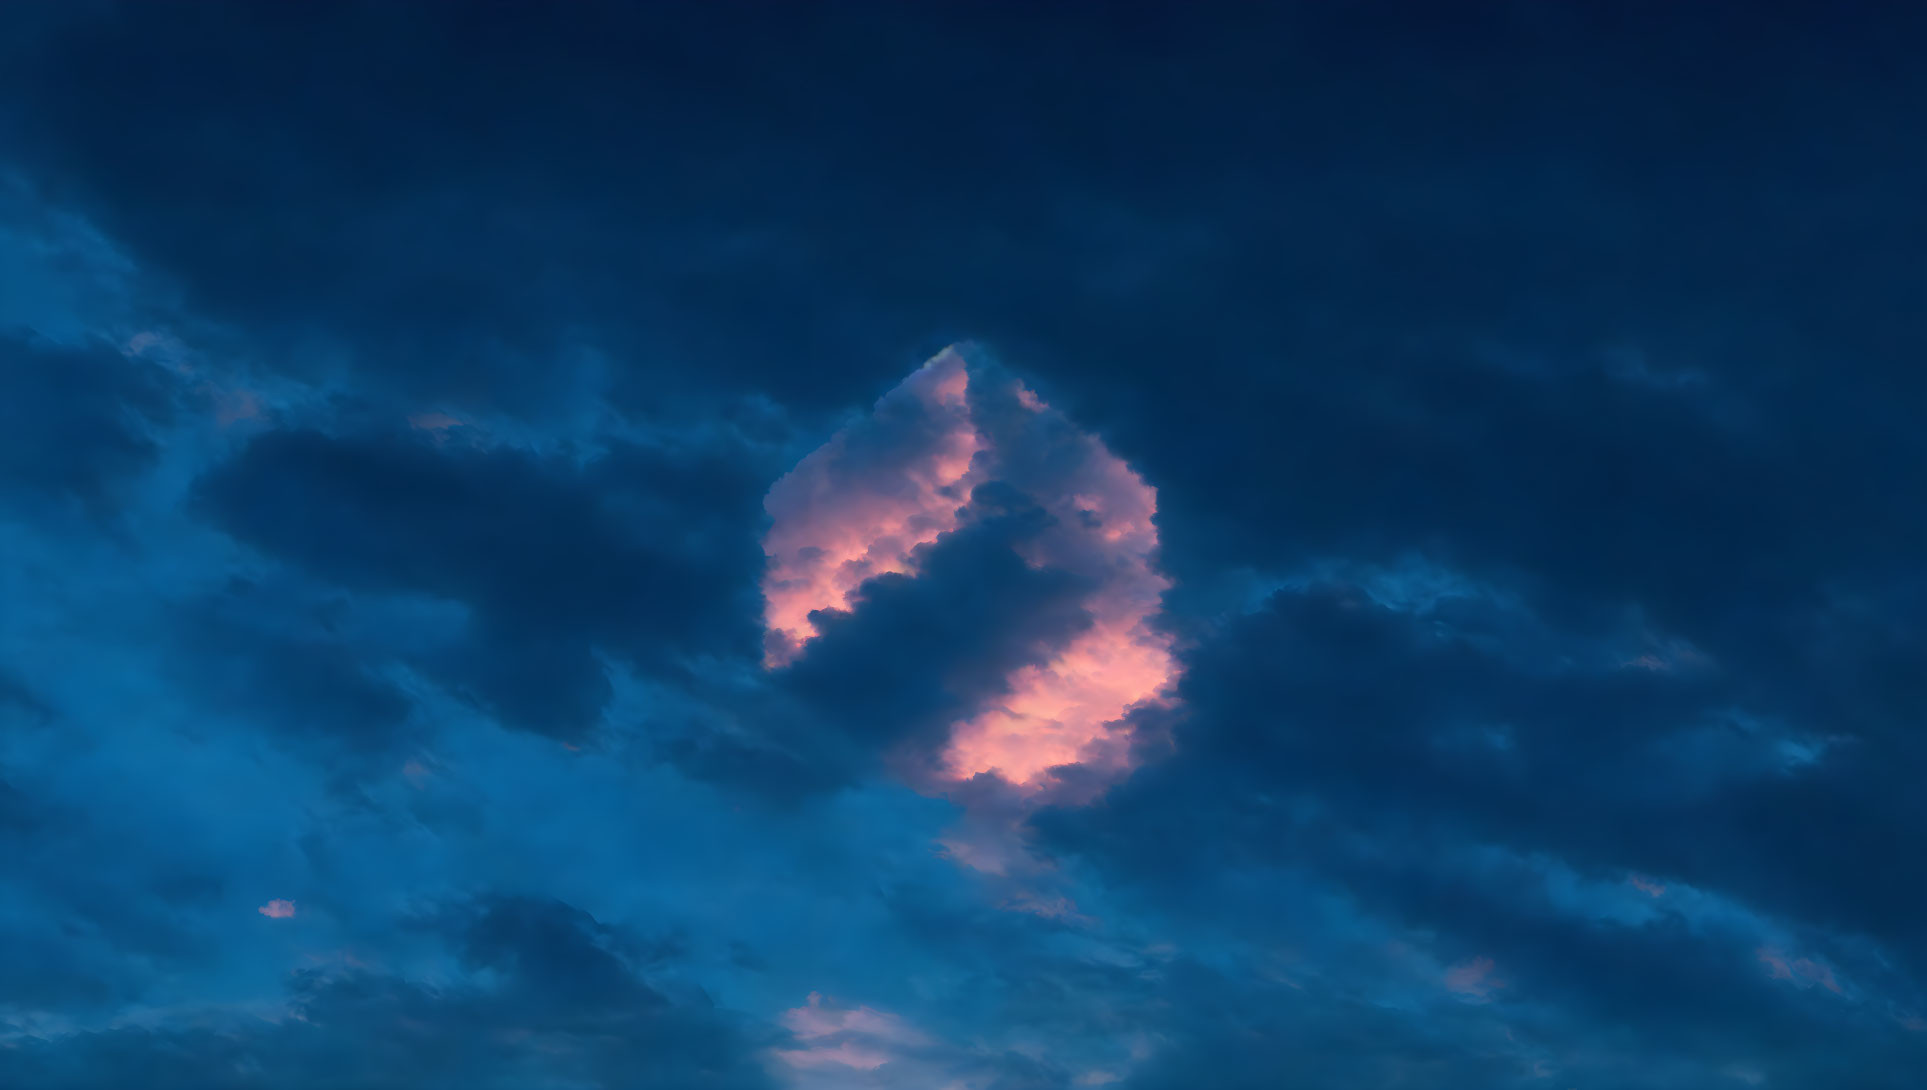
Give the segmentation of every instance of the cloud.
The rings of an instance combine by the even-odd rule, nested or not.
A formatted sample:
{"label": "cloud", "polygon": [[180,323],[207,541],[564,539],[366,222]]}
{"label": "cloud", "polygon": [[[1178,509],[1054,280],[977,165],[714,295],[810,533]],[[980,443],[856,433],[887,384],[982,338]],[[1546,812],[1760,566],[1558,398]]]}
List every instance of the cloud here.
{"label": "cloud", "polygon": [[[225,10],[133,5],[11,5],[0,17],[0,133],[31,220],[88,225],[68,239],[5,233],[0,308],[76,354],[168,329],[249,379],[203,389],[161,338],[60,371],[0,370],[0,403],[28,413],[0,438],[0,554],[0,657],[51,715],[0,708],[0,834],[23,861],[0,880],[1,1081],[20,1085],[753,1085],[783,1033],[751,1033],[676,992],[673,970],[600,971],[596,949],[633,969],[654,955],[566,914],[511,907],[464,964],[423,973],[371,903],[492,882],[589,906],[599,920],[700,902],[694,946],[753,943],[763,969],[690,968],[774,1020],[813,987],[892,1012],[939,1042],[1032,1036],[823,1078],[1041,1088],[1103,1070],[1127,1087],[1308,1085],[1705,1087],[1738,1073],[1769,1086],[1912,1087],[1921,1068],[1922,883],[1892,847],[1918,838],[1927,538],[1923,494],[1916,173],[1907,139],[1920,94],[1902,22],[1768,12],[1738,41],[1718,14],[1687,14],[1659,32],[1596,10],[1481,12],[1465,35],[1382,9],[1283,5],[1253,19],[1121,13],[1101,26],[984,9],[764,13],[590,4],[565,21],[504,4],[458,18],[374,4]],[[1155,554],[1179,698],[1125,718],[1136,756],[1090,753],[1023,805],[957,769],[1061,760],[1046,735],[983,721],[1102,617],[1074,562],[1032,570],[1018,550],[1089,539],[1042,488],[960,489],[957,526],[817,614],[804,655],[765,673],[758,589],[764,489],[913,360],[966,333],[1020,357],[1026,382],[1005,400],[970,373],[971,422],[1005,458],[1060,411],[1157,492]],[[289,944],[339,926],[406,969],[315,976],[286,993],[310,1022],[204,1021],[55,1034],[146,1000],[271,995]],[[690,1017],[634,1021],[527,987],[521,965],[580,965],[597,994]],[[1094,929],[999,907],[1044,870]],[[1454,1003],[1442,977],[1477,957],[1503,968],[1503,1002]],[[113,551],[82,540],[55,511],[120,512],[146,510]],[[301,897],[301,925],[237,929],[265,888]],[[951,828],[956,800],[999,832],[1081,783],[1006,842]],[[700,1075],[623,1051],[636,1040],[663,1055],[709,1040]],[[180,479],[204,469],[202,524],[173,508]],[[949,798],[910,798],[878,766]],[[1182,958],[1124,957],[1155,937]],[[983,871],[928,855],[937,836]]]}
{"label": "cloud", "polygon": [[961,358],[952,352],[929,362],[880,400],[865,428],[840,432],[775,484],[764,502],[773,522],[763,542],[769,562],[763,581],[766,665],[783,666],[794,660],[817,633],[809,618],[814,610],[848,610],[857,587],[874,576],[904,573],[913,551],[957,527],[958,515],[981,477],[973,473],[975,456],[983,447],[967,403],[968,377]]}
{"label": "cloud", "polygon": [[453,429],[466,426],[465,422],[458,417],[442,412],[431,411],[412,414],[406,419],[412,428],[430,433],[440,437]]}
{"label": "cloud", "polygon": [[628,1085],[637,1080],[674,1090],[759,1090],[773,1085],[757,1060],[758,1041],[744,1024],[698,997],[674,999],[652,988],[619,949],[624,937],[567,905],[487,896],[436,916],[438,935],[461,952],[467,964],[496,974],[432,983],[367,968],[297,970],[287,978],[285,999],[265,1012],[189,1011],[158,1023],[61,1032],[12,1034],[0,1052],[0,1077],[12,1085],[88,1090],[138,1083],[177,1090],[193,1087],[391,1087],[456,1084],[508,1088],[556,1078],[594,1086]]}
{"label": "cloud", "polygon": [[310,575],[355,591],[429,597],[461,604],[469,611],[465,635],[451,646],[424,649],[408,658],[413,665],[517,726],[566,741],[593,735],[611,689],[598,653],[611,653],[656,669],[685,656],[722,653],[751,637],[746,617],[740,624],[726,604],[753,569],[753,540],[726,495],[748,482],[725,450],[691,457],[633,446],[614,448],[586,465],[507,448],[462,448],[394,435],[335,436],[311,430],[262,433],[198,484],[199,509],[215,524],[260,551]]}
{"label": "cloud", "polygon": [[952,348],[939,354],[878,402],[870,419],[838,433],[771,488],[764,588],[767,664],[780,669],[800,660],[807,672],[813,643],[821,634],[818,611],[848,612],[867,583],[883,577],[937,578],[919,570],[918,557],[993,509],[978,501],[989,489],[1035,507],[1043,522],[1011,545],[1029,569],[1070,574],[1086,587],[1078,605],[1087,621],[1034,660],[1019,664],[947,729],[938,775],[956,781],[986,774],[1023,790],[1044,787],[1061,767],[1080,765],[1104,779],[1123,774],[1132,761],[1129,715],[1166,699],[1177,680],[1170,636],[1154,624],[1169,582],[1156,569],[1155,493],[1095,438],[1080,432],[1016,381]]}
{"label": "cloud", "polygon": [[1758,959],[1772,979],[1790,982],[1802,988],[1818,985],[1837,995],[1843,995],[1844,991],[1831,967],[1804,957],[1789,960],[1779,949],[1762,946],[1755,952]]}
{"label": "cloud", "polygon": [[[1860,963],[1881,974],[1883,992],[1894,1000],[1913,994],[1911,970],[1875,970],[1881,955],[1906,965],[1919,955],[1912,928],[1864,911],[1814,914],[1784,883],[1794,859],[1812,881],[1834,872],[1834,859],[1805,852],[1758,822],[1769,797],[1809,813],[1850,773],[1825,763],[1788,771],[1775,755],[1773,732],[1756,724],[1716,728],[1702,726],[1737,696],[1729,677],[1688,678],[1619,671],[1609,654],[1560,662],[1515,655],[1512,640],[1537,638],[1489,622],[1495,605],[1476,596],[1448,610],[1410,612],[1375,603],[1351,587],[1309,584],[1209,632],[1190,654],[1170,756],[1140,770],[1092,806],[1045,810],[1031,822],[1044,852],[1070,852],[1100,864],[1116,879],[1192,925],[1261,945],[1318,946],[1329,974],[1395,996],[1407,995],[1391,967],[1375,967],[1360,953],[1377,928],[1427,949],[1443,968],[1430,978],[1471,999],[1494,998],[1503,978],[1506,1002],[1573,1021],[1547,1033],[1580,1049],[1579,1026],[1602,1018],[1639,1036],[1649,1056],[1695,1056],[1715,1051],[1709,1041],[1742,1045],[1770,1026],[1777,1050],[1763,1070],[1795,1073],[1822,1069],[1851,1036],[1869,1056],[1895,1047],[1863,1012],[1848,1026],[1799,1004],[1801,992],[1846,991],[1842,976],[1816,954],[1774,956],[1798,987],[1762,990],[1754,950],[1783,927],[1800,927],[1833,959],[1870,944],[1886,953]],[[1503,724],[1505,746],[1462,744],[1469,728]],[[1667,874],[1664,899],[1622,877]],[[1741,863],[1768,840],[1786,847],[1758,866]],[[1859,898],[1825,898],[1830,905],[1873,907]],[[1845,813],[1819,804],[1829,823]],[[1838,829],[1872,819],[1873,807]]]}
{"label": "cloud", "polygon": [[805,1069],[839,1067],[868,1072],[901,1057],[906,1050],[918,1050],[930,1044],[930,1039],[897,1016],[865,1006],[845,1008],[828,1003],[819,993],[811,993],[806,1005],[786,1011],[780,1021],[803,1045],[798,1048],[777,1050],[774,1056],[788,1066]]}
{"label": "cloud", "polygon": [[1490,957],[1476,957],[1452,966],[1444,975],[1443,982],[1448,991],[1475,1001],[1482,1001],[1488,998],[1493,990],[1505,987],[1505,982],[1493,977],[1494,963]]}
{"label": "cloud", "polygon": [[193,686],[205,709],[277,738],[315,756],[348,764],[392,753],[411,739],[409,720],[414,702],[383,669],[385,657],[380,648],[358,643],[340,629],[346,603],[337,598],[316,598],[304,587],[290,586],[287,580],[234,578],[217,590],[173,605],[164,620],[173,638],[163,651],[177,677]]}
{"label": "cloud", "polygon": [[154,433],[173,419],[177,394],[169,375],[157,366],[125,356],[104,345],[62,346],[17,333],[0,336],[0,445],[0,500],[12,502],[70,502],[95,515],[110,513],[124,498],[124,491],[139,474],[155,465],[161,452]]}
{"label": "cloud", "polygon": [[296,907],[294,901],[276,898],[271,900],[257,909],[260,914],[272,919],[285,919],[294,917],[296,913]]}
{"label": "cloud", "polygon": [[1253,1090],[1297,1081],[1308,1086],[1397,1085],[1432,1088],[1474,1085],[1498,1087],[1530,1086],[1529,1064],[1474,1004],[1437,1012],[1422,1021],[1401,1016],[1398,1012],[1342,998],[1310,999],[1290,989],[1263,989],[1200,971],[1187,974],[1182,986],[1187,1009],[1167,1027],[1168,1043],[1117,1085],[1132,1090],[1170,1090],[1195,1084],[1200,1071],[1209,1070],[1212,1085],[1230,1090]]}
{"label": "cloud", "polygon": [[1061,1066],[1016,1049],[999,1049],[981,1040],[953,1044],[924,1031],[899,1015],[871,1007],[842,1005],[818,993],[811,993],[804,1005],[786,1010],[779,1020],[795,1040],[795,1047],[778,1048],[770,1054],[785,1075],[784,1084],[800,1090],[831,1090],[838,1087],[873,1087],[879,1090],[913,1090],[924,1087],[963,1088],[983,1087],[987,1090],[1066,1090],[1074,1084],[1072,1074]]}

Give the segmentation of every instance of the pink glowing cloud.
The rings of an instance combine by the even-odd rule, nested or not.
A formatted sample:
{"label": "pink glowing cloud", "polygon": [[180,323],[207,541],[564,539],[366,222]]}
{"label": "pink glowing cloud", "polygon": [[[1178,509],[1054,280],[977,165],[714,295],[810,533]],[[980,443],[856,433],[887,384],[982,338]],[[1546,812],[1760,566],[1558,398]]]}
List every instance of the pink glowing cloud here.
{"label": "pink glowing cloud", "polygon": [[960,510],[979,479],[973,463],[982,443],[966,403],[969,377],[962,357],[946,350],[878,401],[872,417],[879,431],[892,432],[891,464],[880,464],[851,449],[858,437],[847,429],[810,454],[772,487],[764,504],[773,521],[764,543],[768,562],[764,582],[767,666],[782,666],[793,660],[817,633],[808,615],[815,610],[847,610],[852,595],[867,578],[908,571],[912,550],[957,527]]}
{"label": "pink glowing cloud", "polygon": [[283,899],[272,899],[266,904],[258,907],[257,911],[264,916],[274,919],[292,918],[296,913],[296,907],[294,901]]}
{"label": "pink glowing cloud", "polygon": [[1628,881],[1634,888],[1656,899],[1664,895],[1666,888],[1664,884],[1647,876],[1635,873],[1629,876]]}
{"label": "pink glowing cloud", "polygon": [[805,1005],[786,1011],[779,1020],[803,1047],[775,1051],[776,1057],[791,1067],[805,1069],[840,1067],[868,1071],[888,1063],[907,1050],[927,1047],[932,1041],[898,1016],[866,1006],[841,1007],[825,1000],[821,993],[811,992]]}
{"label": "pink glowing cloud", "polygon": [[466,422],[459,418],[443,412],[432,411],[413,414],[407,418],[409,425],[416,430],[427,432],[439,438],[443,437],[446,432],[453,428],[464,426]]}
{"label": "pink glowing cloud", "polygon": [[1505,982],[1491,976],[1496,965],[1491,958],[1480,956],[1460,963],[1448,969],[1444,975],[1444,985],[1447,990],[1471,1001],[1482,1001],[1488,998],[1493,990],[1505,987]]}
{"label": "pink glowing cloud", "polygon": [[260,398],[255,392],[245,389],[236,389],[215,394],[216,419],[219,426],[226,428],[241,422],[260,419],[264,412]]}
{"label": "pink glowing cloud", "polygon": [[1765,968],[1770,979],[1788,981],[1802,988],[1818,985],[1837,995],[1844,995],[1844,990],[1831,967],[1807,958],[1788,959],[1782,951],[1769,947],[1760,947],[1755,952],[1757,958]]}
{"label": "pink glowing cloud", "polygon": [[1646,637],[1651,649],[1621,663],[1621,668],[1642,670],[1655,673],[1670,673],[1710,668],[1714,664],[1707,655],[1686,641],[1675,638],[1666,640],[1650,634]]}
{"label": "pink glowing cloud", "polygon": [[803,1049],[779,1050],[775,1053],[779,1059],[793,1067],[802,1068],[843,1067],[865,1071],[873,1070],[890,1061],[891,1056],[887,1053],[852,1043],[845,1043],[833,1046],[819,1046]]}
{"label": "pink glowing cloud", "polygon": [[1048,658],[1015,672],[998,698],[953,725],[939,762],[945,779],[961,782],[985,773],[1023,789],[1044,788],[1054,767],[1077,765],[1111,779],[1130,768],[1129,734],[1122,722],[1136,709],[1169,702],[1179,672],[1170,639],[1152,623],[1170,583],[1157,569],[1156,492],[1094,436],[1081,432],[1024,386],[973,366],[955,349],[946,349],[879,401],[870,420],[835,436],[774,485],[765,502],[773,523],[765,541],[765,663],[775,669],[798,658],[815,634],[811,611],[847,609],[862,582],[883,573],[914,573],[914,551],[961,527],[974,487],[995,480],[1018,488],[1055,518],[1054,525],[1018,550],[1029,565],[1079,575],[1093,587],[1082,603],[1091,624]]}
{"label": "pink glowing cloud", "polygon": [[1810,984],[1817,984],[1836,994],[1844,994],[1844,990],[1838,981],[1831,967],[1813,961],[1809,959],[1802,958],[1795,960],[1792,964],[1793,971],[1798,978]]}
{"label": "pink glowing cloud", "polygon": [[866,1006],[839,1007],[825,1000],[820,992],[812,992],[807,998],[806,1005],[786,1011],[781,1019],[783,1025],[799,1038],[813,1040],[849,1033],[860,1035],[888,1043],[915,1045],[926,1043],[928,1039],[898,1016]]}
{"label": "pink glowing cloud", "polygon": [[1041,896],[1029,894],[1021,894],[1006,901],[1001,907],[1007,910],[1025,913],[1079,927],[1091,926],[1095,921],[1081,912],[1074,901],[1065,896]]}
{"label": "pink glowing cloud", "polygon": [[986,833],[975,830],[955,832],[936,841],[940,854],[958,864],[989,875],[1004,876],[1020,861],[1020,849],[1018,840],[1012,830],[1000,829]]}

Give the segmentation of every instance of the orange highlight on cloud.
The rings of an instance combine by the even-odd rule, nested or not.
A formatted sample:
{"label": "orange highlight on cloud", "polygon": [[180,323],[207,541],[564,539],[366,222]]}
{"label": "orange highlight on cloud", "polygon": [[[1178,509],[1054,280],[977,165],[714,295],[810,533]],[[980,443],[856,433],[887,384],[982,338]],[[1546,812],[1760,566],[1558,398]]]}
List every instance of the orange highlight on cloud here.
{"label": "orange highlight on cloud", "polygon": [[[882,573],[913,573],[915,550],[960,527],[974,487],[995,481],[1016,487],[1053,517],[1053,524],[1019,550],[1030,566],[1077,574],[1093,588],[1082,603],[1091,623],[1066,645],[1007,679],[1006,693],[954,725],[940,762],[945,777],[957,782],[987,773],[1021,788],[1042,789],[1054,767],[1077,765],[1111,780],[1130,768],[1129,734],[1123,722],[1137,708],[1168,701],[1179,673],[1170,638],[1153,624],[1169,582],[1157,569],[1156,492],[1098,439],[1077,429],[1021,384],[974,368],[957,350],[947,348],[880,400],[869,420],[837,434],[772,487],[765,504],[773,522],[765,541],[765,666],[778,669],[800,657],[816,634],[811,611],[848,609],[861,583]],[[1000,403],[1010,409],[983,421],[980,402]]]}

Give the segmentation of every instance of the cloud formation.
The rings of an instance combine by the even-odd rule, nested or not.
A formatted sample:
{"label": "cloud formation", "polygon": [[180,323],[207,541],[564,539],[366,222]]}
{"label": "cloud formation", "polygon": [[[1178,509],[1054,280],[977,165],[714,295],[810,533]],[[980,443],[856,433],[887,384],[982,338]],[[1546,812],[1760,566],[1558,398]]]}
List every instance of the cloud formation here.
{"label": "cloud formation", "polygon": [[1017,667],[966,716],[950,725],[939,764],[941,777],[958,782],[985,774],[1021,790],[1039,790],[1070,765],[1099,783],[1127,773],[1133,762],[1130,714],[1167,700],[1178,678],[1171,636],[1156,626],[1168,580],[1157,569],[1156,493],[1096,438],[1081,432],[1015,379],[953,346],[936,356],[878,401],[871,416],[839,432],[770,488],[765,580],[766,665],[781,669],[807,654],[819,632],[817,612],[850,612],[862,585],[886,574],[918,578],[917,560],[942,538],[992,510],[977,500],[982,488],[1033,504],[1045,521],[1037,532],[1012,545],[1030,569],[1069,574],[1088,588],[1078,603],[1088,622],[1037,660]]}
{"label": "cloud formation", "polygon": [[[1620,5],[1290,4],[1243,12],[1112,4],[1101,17],[989,5],[575,6],[179,3],[0,5],[0,767],[0,1084],[38,1087],[971,1090],[1342,1088],[1824,1087],[1916,1090],[1927,1061],[1927,896],[1918,770],[1927,766],[1927,506],[1927,325],[1919,321],[1921,9],[1706,3],[1641,13]],[[965,349],[961,397],[899,379],[965,336],[1009,354],[1022,384]],[[770,545],[801,593],[768,666]],[[857,563],[804,551],[840,526]]]}

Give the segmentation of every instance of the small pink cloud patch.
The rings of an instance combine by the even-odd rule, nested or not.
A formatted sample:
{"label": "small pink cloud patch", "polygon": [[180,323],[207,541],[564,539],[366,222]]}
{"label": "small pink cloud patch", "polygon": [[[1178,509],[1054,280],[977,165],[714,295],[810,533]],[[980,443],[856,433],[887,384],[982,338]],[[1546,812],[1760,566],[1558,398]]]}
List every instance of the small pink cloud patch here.
{"label": "small pink cloud patch", "polygon": [[1768,946],[1756,949],[1756,957],[1765,968],[1770,979],[1788,981],[1804,989],[1816,985],[1838,995],[1844,995],[1844,990],[1831,967],[1807,958],[1788,959],[1780,950]]}
{"label": "small pink cloud patch", "polygon": [[217,423],[223,428],[230,427],[238,423],[260,419],[263,415],[263,406],[259,396],[255,392],[245,389],[236,389],[217,393],[214,400]]}
{"label": "small pink cloud patch", "polygon": [[1094,921],[1080,912],[1076,903],[1069,898],[1061,896],[1040,896],[1028,894],[1021,894],[1006,901],[1002,906],[1006,910],[1021,912],[1047,919],[1061,922],[1075,926],[1086,926]]}
{"label": "small pink cloud patch", "polygon": [[1469,1001],[1483,1001],[1489,998],[1492,991],[1506,986],[1505,982],[1494,977],[1495,962],[1490,958],[1481,956],[1470,959],[1449,968],[1444,975],[1443,982],[1447,990]]}
{"label": "small pink cloud patch", "polygon": [[414,414],[408,417],[408,422],[412,428],[439,436],[451,429],[465,425],[465,421],[444,412],[434,411]]}
{"label": "small pink cloud patch", "polygon": [[1663,883],[1641,874],[1631,874],[1628,879],[1629,883],[1636,889],[1654,898],[1661,897],[1665,892],[1666,887]]}
{"label": "small pink cloud patch", "polygon": [[296,913],[296,906],[292,900],[280,899],[272,899],[266,904],[259,907],[257,911],[264,916],[275,919],[292,918]]}
{"label": "small pink cloud patch", "polygon": [[[779,667],[793,661],[817,634],[809,615],[816,610],[846,610],[860,584],[875,576],[908,572],[913,550],[956,528],[960,510],[982,478],[974,457],[983,445],[968,405],[969,376],[961,356],[948,351],[931,360],[877,402],[870,420],[841,432],[806,457],[771,488],[764,504],[773,521],[763,544],[768,560],[764,581],[766,666]],[[865,438],[887,433],[886,454],[863,450]]]}
{"label": "small pink cloud patch", "polygon": [[1622,668],[1640,670],[1656,673],[1672,673],[1707,669],[1714,664],[1709,657],[1691,644],[1679,639],[1662,639],[1649,635],[1650,650],[1621,663]]}
{"label": "small pink cloud patch", "polygon": [[897,1016],[865,1006],[850,1008],[831,1004],[819,993],[812,992],[805,1005],[785,1012],[780,1020],[802,1047],[776,1051],[775,1056],[790,1067],[805,1069],[839,1067],[869,1072],[893,1060],[903,1051],[930,1045],[930,1039]]}

